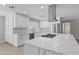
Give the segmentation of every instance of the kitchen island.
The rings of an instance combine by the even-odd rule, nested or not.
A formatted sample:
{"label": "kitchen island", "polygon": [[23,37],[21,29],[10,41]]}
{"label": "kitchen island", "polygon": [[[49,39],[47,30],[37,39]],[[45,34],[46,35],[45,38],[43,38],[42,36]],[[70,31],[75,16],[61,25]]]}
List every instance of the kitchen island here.
{"label": "kitchen island", "polygon": [[26,41],[24,45],[24,54],[27,55],[79,55],[79,46],[75,39],[73,35],[69,34],[57,34],[56,36],[52,38],[42,37],[38,37],[32,40]]}

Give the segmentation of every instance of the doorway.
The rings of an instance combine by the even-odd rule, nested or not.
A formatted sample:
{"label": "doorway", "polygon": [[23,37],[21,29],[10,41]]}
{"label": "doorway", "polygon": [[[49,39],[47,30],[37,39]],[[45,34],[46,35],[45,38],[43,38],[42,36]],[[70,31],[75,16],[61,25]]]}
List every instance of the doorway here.
{"label": "doorway", "polygon": [[70,34],[70,23],[63,23],[63,34]]}
{"label": "doorway", "polygon": [[0,42],[3,42],[5,39],[5,16],[0,16]]}

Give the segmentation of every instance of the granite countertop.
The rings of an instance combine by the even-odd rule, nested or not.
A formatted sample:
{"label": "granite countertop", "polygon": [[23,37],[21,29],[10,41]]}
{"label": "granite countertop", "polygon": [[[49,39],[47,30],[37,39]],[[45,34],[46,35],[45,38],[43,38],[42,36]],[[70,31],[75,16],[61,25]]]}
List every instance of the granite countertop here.
{"label": "granite countertop", "polygon": [[42,48],[47,49],[51,51],[59,52],[65,54],[79,54],[79,49],[78,44],[73,36],[74,35],[66,34],[59,34],[53,38],[51,38],[39,37],[32,40],[26,41],[25,44],[27,44],[34,45],[34,46]]}

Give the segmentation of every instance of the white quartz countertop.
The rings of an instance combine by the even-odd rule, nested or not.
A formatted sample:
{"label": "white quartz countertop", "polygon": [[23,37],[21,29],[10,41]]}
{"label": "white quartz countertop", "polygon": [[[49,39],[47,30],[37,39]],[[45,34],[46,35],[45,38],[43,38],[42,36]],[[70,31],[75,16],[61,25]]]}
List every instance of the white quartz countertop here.
{"label": "white quartz countertop", "polygon": [[74,35],[66,34],[59,34],[53,38],[51,38],[39,37],[32,40],[26,41],[25,43],[27,44],[34,45],[34,46],[46,49],[56,52],[59,52],[65,54],[79,54],[79,48],[78,44],[73,36]]}

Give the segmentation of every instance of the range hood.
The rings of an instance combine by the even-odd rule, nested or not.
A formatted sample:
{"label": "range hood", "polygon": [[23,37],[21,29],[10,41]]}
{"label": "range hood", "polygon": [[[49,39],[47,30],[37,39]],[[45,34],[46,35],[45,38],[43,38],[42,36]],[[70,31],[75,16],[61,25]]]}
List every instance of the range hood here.
{"label": "range hood", "polygon": [[57,5],[53,4],[49,6],[49,21],[52,22],[57,22],[56,17],[56,6]]}

